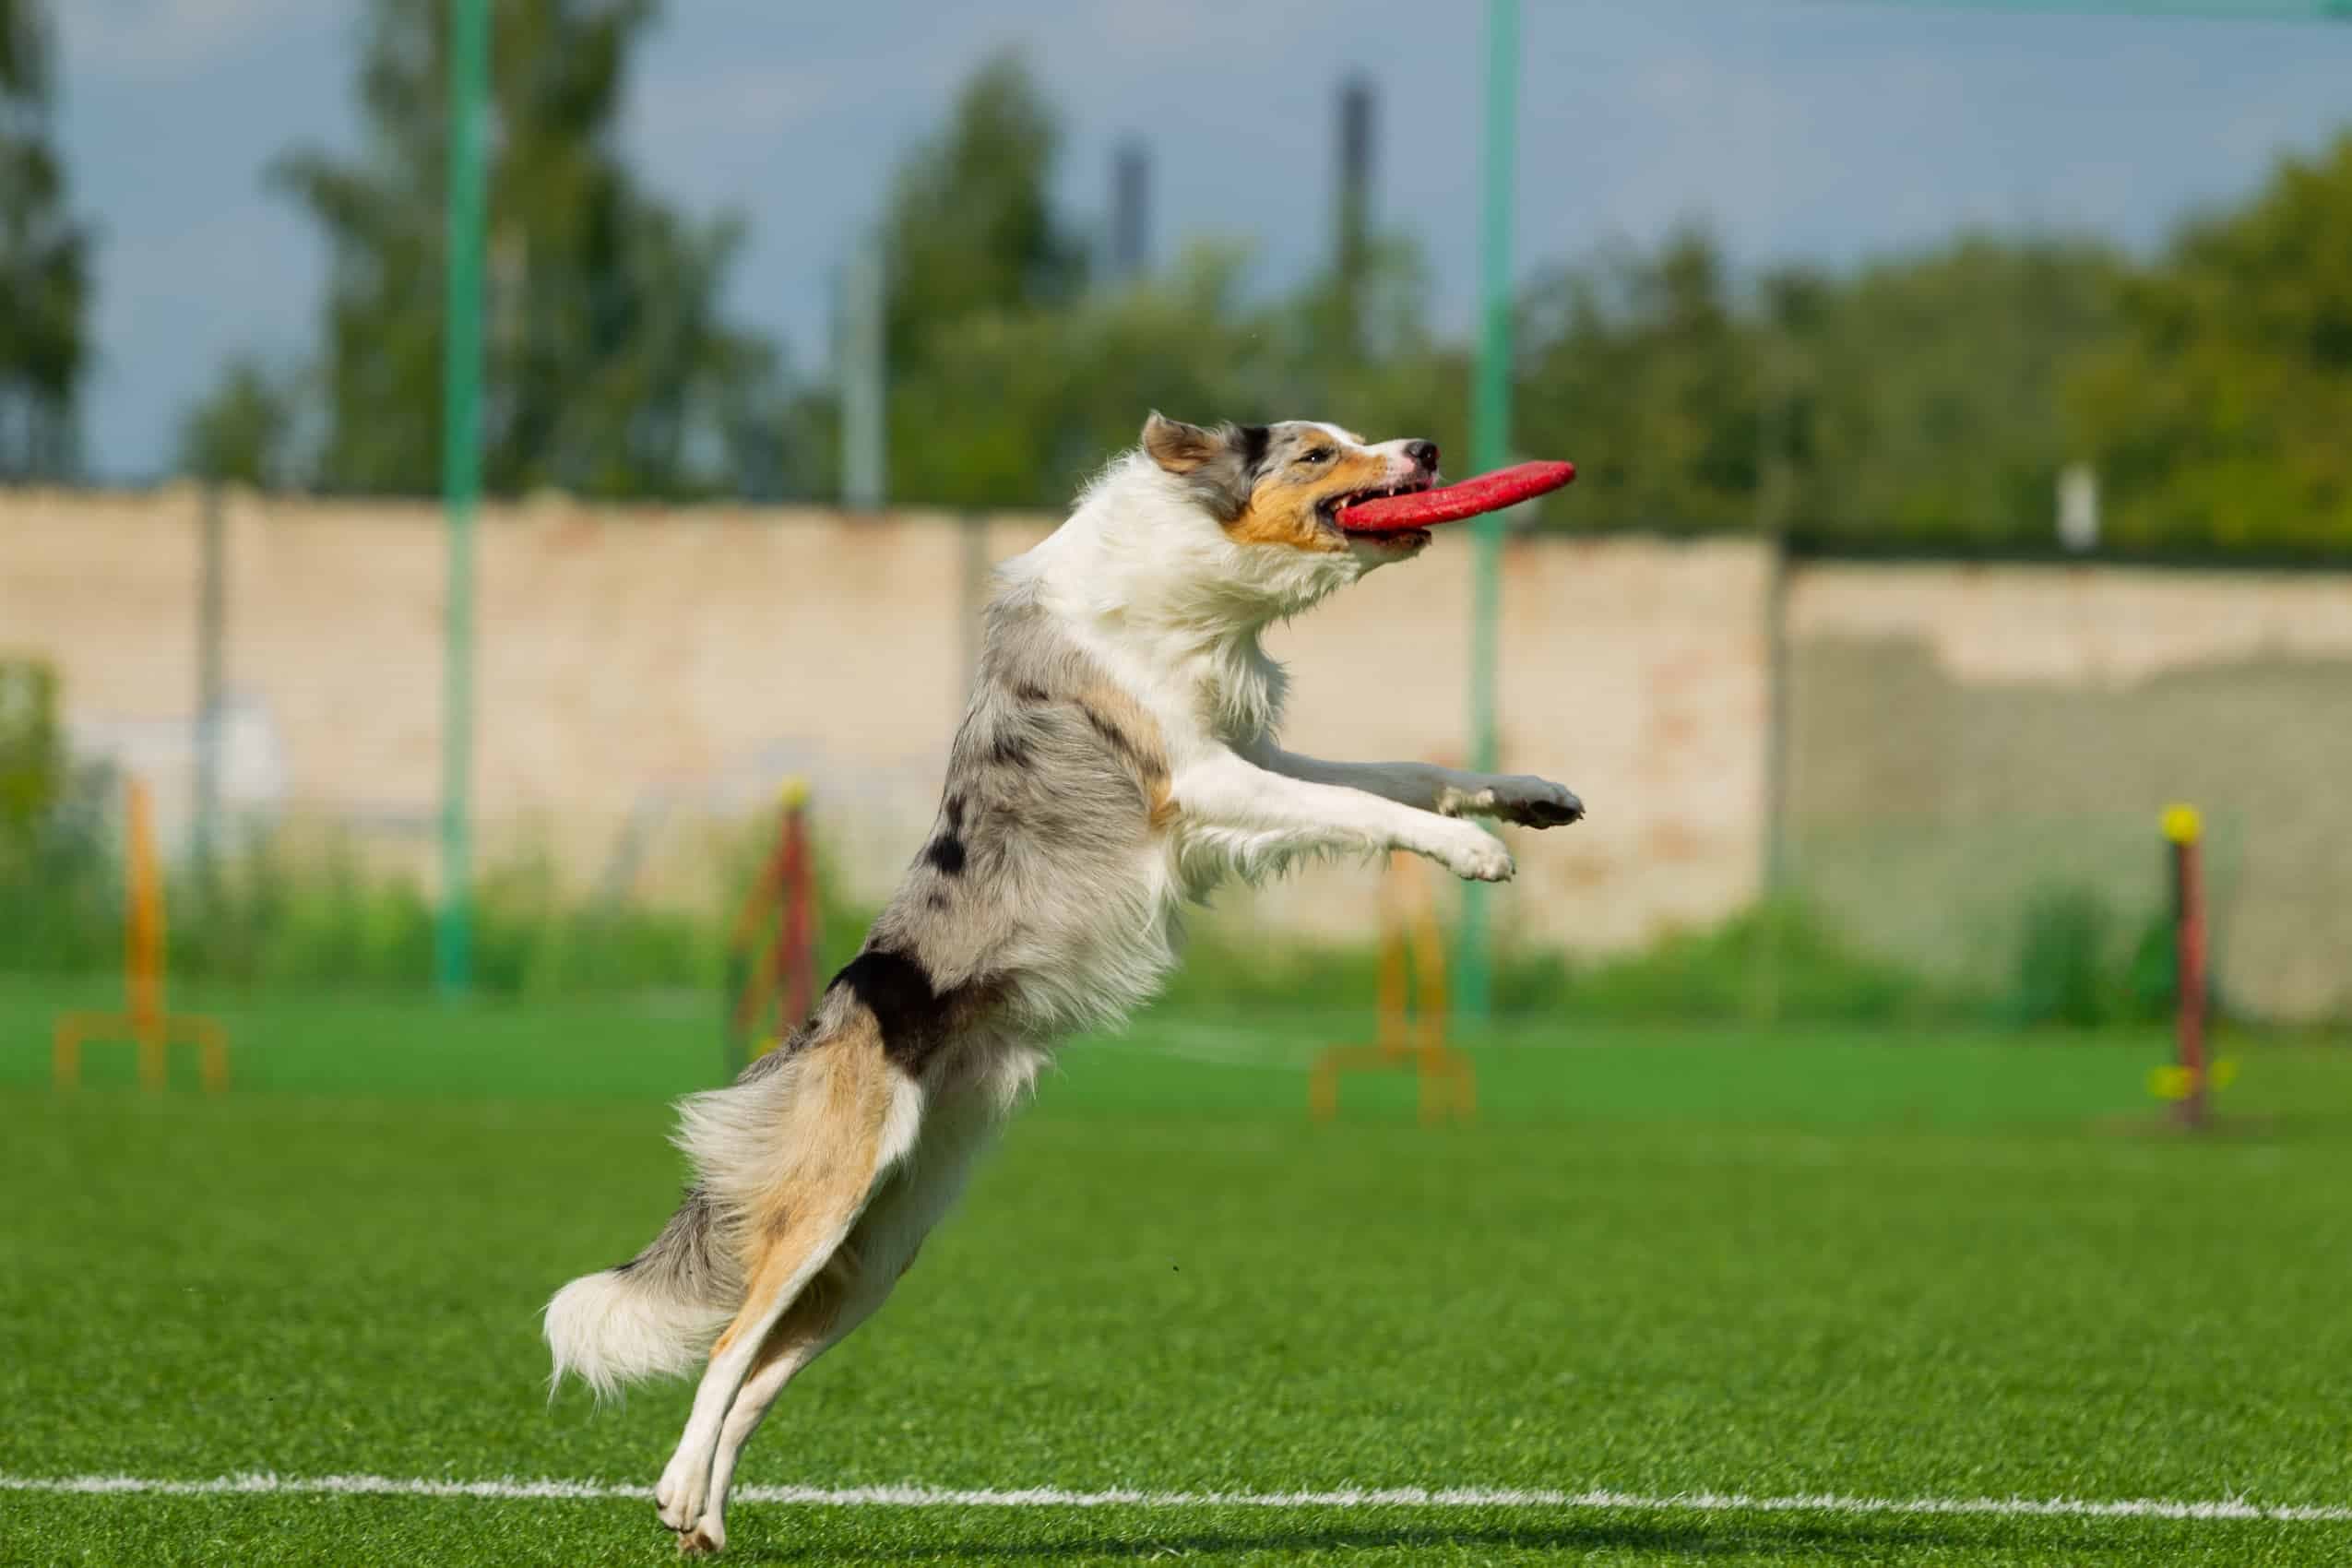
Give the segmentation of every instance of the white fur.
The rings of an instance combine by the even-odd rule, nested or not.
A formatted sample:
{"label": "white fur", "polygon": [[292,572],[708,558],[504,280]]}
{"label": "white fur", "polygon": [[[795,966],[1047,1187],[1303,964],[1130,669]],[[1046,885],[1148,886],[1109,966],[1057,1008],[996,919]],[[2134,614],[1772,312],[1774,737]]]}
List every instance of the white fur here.
{"label": "white fur", "polygon": [[615,1394],[623,1383],[684,1373],[694,1369],[703,1351],[733,1315],[731,1309],[703,1307],[649,1289],[615,1270],[607,1270],[573,1280],[557,1292],[544,1311],[544,1334],[553,1354],[551,1391],[568,1373],[579,1375],[600,1399]]}

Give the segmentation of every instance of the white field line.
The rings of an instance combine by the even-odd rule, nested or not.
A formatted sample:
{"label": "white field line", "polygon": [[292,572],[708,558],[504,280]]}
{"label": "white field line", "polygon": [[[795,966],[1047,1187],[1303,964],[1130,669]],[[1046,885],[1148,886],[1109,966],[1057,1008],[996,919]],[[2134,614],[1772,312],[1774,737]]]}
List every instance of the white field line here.
{"label": "white field line", "polygon": [[[1705,1491],[1650,1495],[1607,1491],[1393,1488],[1280,1492],[1113,1490],[1087,1491],[1056,1489],[969,1490],[913,1486],[839,1487],[743,1486],[733,1494],[738,1502],[839,1507],[1153,1508],[1158,1509],[1245,1508],[1289,1510],[1380,1508],[1611,1510],[1661,1513],[1797,1513],[1855,1515],[1931,1515],[2352,1523],[2352,1505],[2276,1505],[2235,1499],[2200,1501],[1925,1497],[1905,1498],[1812,1494],[1764,1496]],[[379,1495],[506,1500],[650,1500],[650,1488],[590,1480],[526,1479],[457,1480],[363,1475],[305,1477],[246,1474],[207,1479],[179,1479],[127,1476],[0,1477],[0,1491],[83,1494],[246,1495]]]}

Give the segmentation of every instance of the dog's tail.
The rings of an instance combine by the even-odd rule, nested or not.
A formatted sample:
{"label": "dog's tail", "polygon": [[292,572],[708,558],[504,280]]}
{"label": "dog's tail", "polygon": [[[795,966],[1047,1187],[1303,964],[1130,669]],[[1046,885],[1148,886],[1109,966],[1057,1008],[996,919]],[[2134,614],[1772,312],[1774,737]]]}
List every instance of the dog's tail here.
{"label": "dog's tail", "polygon": [[[573,1372],[604,1397],[624,1383],[692,1372],[742,1306],[748,1282],[746,1261],[753,1214],[775,1207],[776,1191],[798,1158],[826,1148],[822,1124],[834,1099],[822,1074],[812,1090],[810,1063],[844,1034],[844,1017],[814,1018],[789,1039],[753,1061],[731,1085],[686,1096],[681,1102],[677,1142],[696,1173],[681,1205],[654,1240],[628,1263],[571,1281],[548,1302],[542,1324],[554,1360],[551,1387]],[[875,1065],[880,1066],[879,1035],[873,1035]]]}
{"label": "dog's tail", "polygon": [[689,1189],[681,1206],[650,1244],[624,1264],[572,1280],[546,1306],[542,1326],[553,1358],[552,1386],[575,1372],[603,1398],[624,1383],[689,1372],[733,1314],[742,1290],[734,1270],[724,1258],[714,1205],[700,1186]]}
{"label": "dog's tail", "polygon": [[651,1244],[624,1265],[570,1282],[550,1301],[543,1319],[558,1384],[568,1371],[606,1395],[623,1382],[690,1371],[743,1307],[755,1265],[774,1273],[778,1237],[792,1244],[780,1277],[791,1281],[779,1307],[829,1265],[878,1186],[911,1148],[921,1112],[921,1092],[912,1078],[887,1060],[879,1018],[851,988],[831,992],[815,1019],[751,1063],[732,1085],[684,1098],[675,1139],[696,1171],[684,1201]]}

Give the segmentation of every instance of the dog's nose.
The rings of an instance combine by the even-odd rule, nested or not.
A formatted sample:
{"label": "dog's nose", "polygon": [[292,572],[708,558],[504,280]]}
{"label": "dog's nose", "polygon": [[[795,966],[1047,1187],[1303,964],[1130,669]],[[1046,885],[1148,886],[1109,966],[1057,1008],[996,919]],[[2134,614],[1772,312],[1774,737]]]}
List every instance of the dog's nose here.
{"label": "dog's nose", "polygon": [[1433,473],[1439,466],[1440,450],[1436,443],[1426,440],[1413,440],[1407,443],[1405,448],[1406,455],[1423,471]]}

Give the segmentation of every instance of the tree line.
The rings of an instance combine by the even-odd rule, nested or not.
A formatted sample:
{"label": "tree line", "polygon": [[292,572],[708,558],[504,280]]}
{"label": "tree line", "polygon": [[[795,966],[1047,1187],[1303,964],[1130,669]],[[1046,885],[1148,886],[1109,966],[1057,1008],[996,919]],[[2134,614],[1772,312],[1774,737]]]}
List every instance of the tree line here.
{"label": "tree line", "polygon": [[[2126,548],[2352,552],[2352,132],[2310,156],[2285,158],[2243,201],[2193,218],[2155,255],[2137,259],[2093,238],[1978,232],[1845,270],[1795,265],[1744,276],[1703,229],[1551,264],[1515,299],[1515,446],[1579,460],[1581,482],[1542,526],[1688,532],[1771,529],[1853,544],[2013,547],[2051,539],[2060,469],[2086,462],[2100,480],[2106,540]],[[1054,199],[1059,118],[1017,57],[986,61],[879,196],[889,491],[896,500],[956,506],[1057,507],[1151,407],[1249,420],[1312,410],[1371,431],[1423,433],[1466,453],[1470,351],[1436,326],[1429,270],[1411,233],[1388,232],[1284,293],[1253,289],[1246,246],[1196,240],[1146,276],[1110,279],[1095,266],[1083,219]],[[795,373],[778,343],[729,315],[722,300],[746,231],[738,214],[693,219],[651,191],[621,153],[615,128],[631,58],[655,19],[654,0],[498,0],[494,26],[483,474],[493,493],[552,486],[593,496],[832,498],[839,493],[840,393],[823,366]],[[291,148],[263,177],[318,226],[331,260],[312,352],[291,365],[236,356],[183,421],[180,464],[202,475],[340,492],[430,492],[439,474],[447,7],[440,0],[372,0],[353,89],[367,128],[359,157]],[[64,214],[62,176],[44,142],[45,57],[36,0],[0,5],[0,474],[70,470],[72,398],[86,371],[87,238]]]}
{"label": "tree line", "polygon": [[53,142],[56,43],[47,16],[33,0],[0,0],[0,482],[71,473],[77,461],[76,413],[77,394],[91,362],[86,318],[90,305],[90,232],[71,212],[65,172]]}

